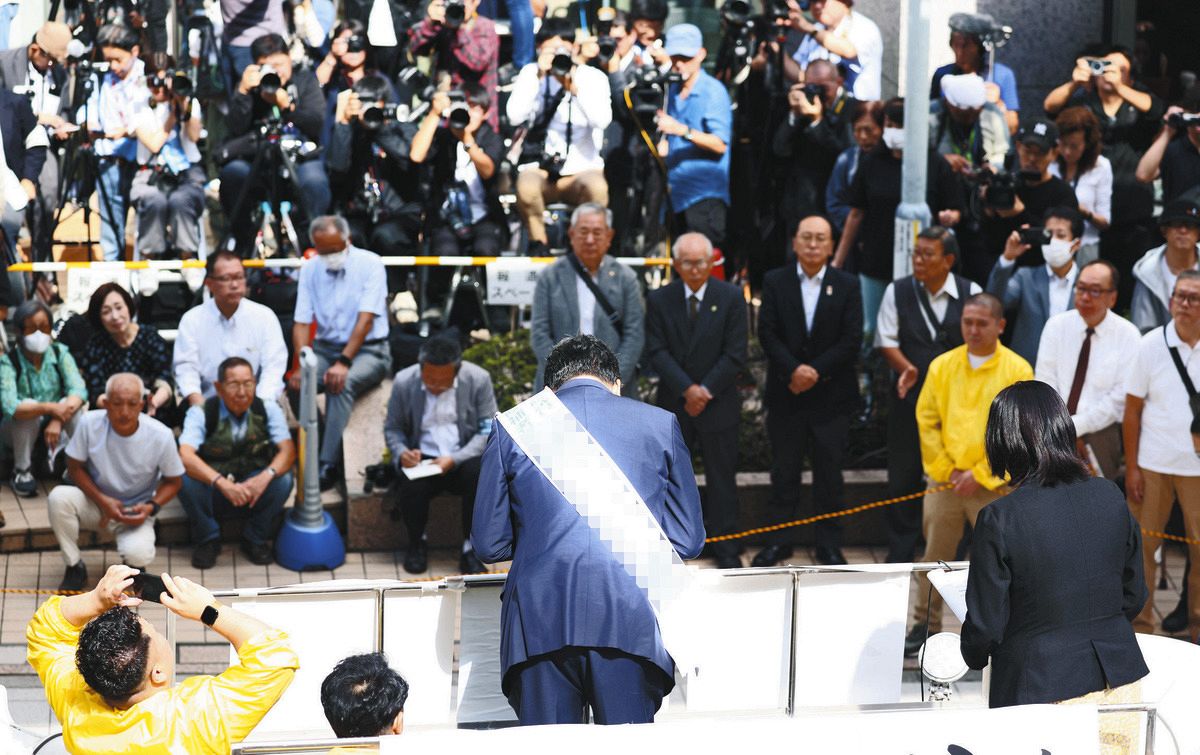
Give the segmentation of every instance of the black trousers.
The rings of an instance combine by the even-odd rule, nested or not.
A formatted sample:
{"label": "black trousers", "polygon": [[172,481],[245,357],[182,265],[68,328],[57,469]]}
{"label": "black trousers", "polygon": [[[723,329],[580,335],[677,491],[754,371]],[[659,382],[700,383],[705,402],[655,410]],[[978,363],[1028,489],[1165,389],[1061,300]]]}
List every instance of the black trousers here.
{"label": "black trousers", "polygon": [[676,238],[686,232],[698,232],[704,234],[712,243],[715,248],[722,249],[725,242],[728,208],[724,202],[715,198],[702,200],[675,214],[673,231]]}
{"label": "black trousers", "polygon": [[[844,485],[842,469],[848,443],[850,415],[838,415],[816,419],[806,414],[782,414],[768,410],[766,423],[772,454],[770,503],[772,523],[779,523],[798,517],[803,460],[807,456],[812,465],[812,494],[814,513],[829,513],[844,510]],[[838,548],[841,542],[842,526],[838,519],[820,521],[814,526],[817,547]],[[771,542],[782,545],[795,542],[798,533],[793,530],[780,530],[772,536]]]}
{"label": "black trousers", "polygon": [[[716,431],[701,431],[694,418],[682,411],[676,413],[681,429],[684,441],[693,453],[699,452],[704,464],[706,486],[702,501],[707,536],[730,534],[736,531],[738,516],[738,504],[736,482],[736,475],[738,456],[738,424]],[[739,547],[737,541],[724,541],[713,544],[713,549],[719,554],[736,555]]]}
{"label": "black trousers", "polygon": [[563,724],[585,723],[587,708],[591,708],[595,724],[652,723],[663,698],[674,684],[662,670],[649,661],[612,648],[566,647],[554,652],[535,657],[509,670],[508,698],[522,725]]}
{"label": "black trousers", "polygon": [[[920,438],[913,405],[898,398],[893,389],[889,393],[888,421],[886,430],[887,446],[888,497],[896,497],[919,492],[925,488],[924,474],[920,450]],[[922,532],[923,498],[887,506],[884,511],[888,527],[889,550],[887,561],[903,563],[912,561]]]}
{"label": "black trousers", "polygon": [[430,502],[437,494],[448,491],[461,496],[463,538],[467,539],[470,535],[474,501],[481,465],[481,457],[476,457],[465,461],[446,474],[410,480],[400,472],[394,493],[401,508],[402,516],[409,534],[410,545],[424,537],[429,517]]}

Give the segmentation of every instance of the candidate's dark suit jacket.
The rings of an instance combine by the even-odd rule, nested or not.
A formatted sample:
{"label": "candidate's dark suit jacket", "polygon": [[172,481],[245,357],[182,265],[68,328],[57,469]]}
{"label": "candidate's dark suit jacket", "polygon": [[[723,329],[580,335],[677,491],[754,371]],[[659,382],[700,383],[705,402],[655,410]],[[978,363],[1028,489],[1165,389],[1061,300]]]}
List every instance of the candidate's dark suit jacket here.
{"label": "candidate's dark suit jacket", "polygon": [[[663,646],[655,615],[644,593],[597,534],[516,445],[498,421],[484,453],[475,505],[471,538],[476,555],[486,562],[513,560],[502,594],[501,639],[502,689],[508,694],[510,669],[529,659],[567,647],[614,648],[654,663],[673,681],[674,663]],[[682,559],[697,557],[705,537],[699,498],[689,453],[673,414],[640,402],[615,396],[597,380],[581,378],[564,384],[557,396],[621,469],[645,502]]]}
{"label": "candidate's dark suit jacket", "polygon": [[[760,342],[768,359],[768,371],[765,399],[767,410],[785,414],[804,413],[815,419],[844,414],[853,410],[859,398],[855,368],[862,340],[863,319],[860,286],[857,277],[827,265],[812,323],[806,322],[796,262],[790,262],[767,273],[764,278],[758,326]],[[788,387],[793,372],[800,364],[809,364],[817,370],[821,378],[813,388],[800,394],[792,394]]]}
{"label": "candidate's dark suit jacket", "polygon": [[1136,681],[1148,673],[1131,622],[1146,602],[1140,529],[1117,486],[1105,479],[1092,478],[1081,482],[1048,488],[1026,484],[981,510],[976,524],[967,592],[968,613],[961,634],[962,655],[971,668],[983,668],[991,657],[990,707],[1056,702]]}
{"label": "candidate's dark suit jacket", "polygon": [[647,300],[646,356],[659,375],[658,406],[676,413],[684,411],[683,392],[693,384],[702,384],[713,394],[713,398],[700,415],[692,419],[700,431],[718,431],[736,424],[740,416],[741,403],[736,380],[746,361],[748,331],[745,302],[740,288],[710,277],[694,323],[689,319],[684,282],[677,278],[669,284],[650,293]]}

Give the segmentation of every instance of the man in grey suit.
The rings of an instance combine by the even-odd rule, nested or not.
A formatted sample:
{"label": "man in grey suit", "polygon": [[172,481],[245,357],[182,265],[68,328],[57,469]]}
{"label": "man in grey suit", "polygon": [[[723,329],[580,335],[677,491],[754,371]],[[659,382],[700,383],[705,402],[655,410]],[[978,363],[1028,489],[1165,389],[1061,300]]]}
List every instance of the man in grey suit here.
{"label": "man in grey suit", "polygon": [[554,345],[562,339],[579,334],[594,335],[615,353],[620,365],[623,396],[636,397],[636,369],[645,342],[643,302],[634,273],[607,255],[614,235],[611,211],[596,203],[584,203],[573,212],[569,233],[572,252],[543,270],[537,281],[532,312],[531,343],[538,362],[535,390],[542,390],[545,362]]}
{"label": "man in grey suit", "polygon": [[[741,399],[736,380],[746,361],[748,337],[746,303],[739,287],[712,278],[713,248],[711,241],[701,233],[685,233],[676,240],[673,253],[677,279],[647,295],[646,356],[659,375],[658,405],[676,415],[687,446],[704,457],[706,488],[704,499],[705,529],[709,536],[729,534],[736,530],[738,509],[736,477]],[[719,568],[741,568],[736,541],[714,543],[713,551]]]}
{"label": "man in grey suit", "polygon": [[[463,544],[460,568],[464,574],[486,571],[470,546],[471,521],[481,461],[497,408],[491,376],[479,366],[463,360],[458,342],[438,337],[422,345],[418,363],[402,370],[394,377],[384,430],[386,443],[400,474],[394,490],[410,538],[404,566],[409,573],[424,573],[428,566],[425,534],[430,502],[435,495],[447,490],[461,495]],[[419,470],[430,474],[408,478]]]}
{"label": "man in grey suit", "polygon": [[990,274],[986,291],[1002,300],[1009,323],[1016,320],[1010,347],[1032,365],[1036,363],[1041,334],[1046,321],[1051,317],[1074,307],[1074,286],[1080,270],[1073,259],[1080,246],[1084,223],[1082,216],[1076,208],[1063,206],[1048,209],[1042,222],[1051,239],[1040,247],[1045,264],[1030,267],[1018,266],[1016,260],[1032,249],[1032,245],[1023,242],[1019,231],[1014,231],[1007,240],[1004,251]]}

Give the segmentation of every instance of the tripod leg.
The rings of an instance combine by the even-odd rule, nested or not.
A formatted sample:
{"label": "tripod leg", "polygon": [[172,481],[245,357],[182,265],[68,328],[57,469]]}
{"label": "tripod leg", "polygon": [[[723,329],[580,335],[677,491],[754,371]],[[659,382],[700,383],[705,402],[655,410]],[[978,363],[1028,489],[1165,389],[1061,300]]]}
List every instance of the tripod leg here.
{"label": "tripod leg", "polygon": [[227,227],[224,235],[216,249],[236,252],[236,229],[243,212],[245,211],[250,189],[260,172],[263,163],[270,150],[264,149],[257,152],[253,161],[250,165],[250,170],[238,191],[237,196],[231,211],[225,219]]}

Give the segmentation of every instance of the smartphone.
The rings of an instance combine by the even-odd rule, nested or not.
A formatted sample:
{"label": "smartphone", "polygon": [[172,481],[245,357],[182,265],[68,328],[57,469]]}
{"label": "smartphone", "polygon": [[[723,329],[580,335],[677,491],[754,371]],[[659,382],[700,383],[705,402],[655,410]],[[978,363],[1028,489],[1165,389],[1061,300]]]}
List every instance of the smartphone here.
{"label": "smartphone", "polygon": [[161,603],[161,595],[167,590],[161,577],[140,570],[133,578],[132,594],[146,601]]}

